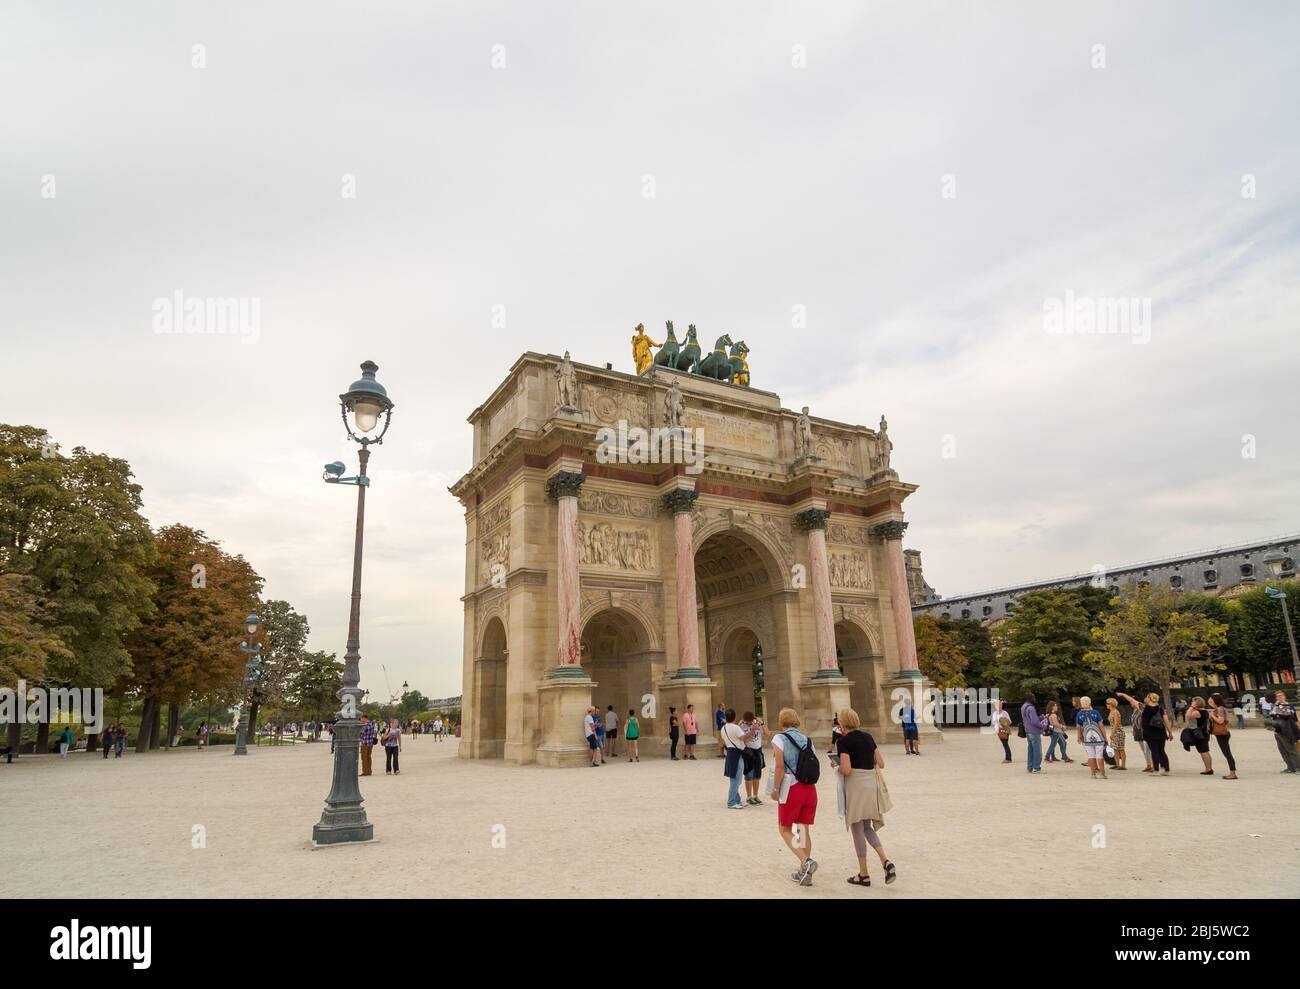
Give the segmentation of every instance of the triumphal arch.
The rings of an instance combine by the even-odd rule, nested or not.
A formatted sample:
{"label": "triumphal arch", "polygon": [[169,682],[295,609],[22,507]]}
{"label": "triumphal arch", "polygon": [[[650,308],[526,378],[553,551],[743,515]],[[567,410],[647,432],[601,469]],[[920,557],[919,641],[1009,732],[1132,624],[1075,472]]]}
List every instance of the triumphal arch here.
{"label": "triumphal arch", "polygon": [[904,500],[914,489],[892,470],[886,421],[874,429],[831,421],[783,408],[778,395],[748,385],[747,348],[722,337],[710,354],[670,337],[654,360],[634,336],[637,374],[531,352],[522,355],[487,400],[472,413],[474,466],[451,489],[466,511],[462,756],[560,766],[586,763],[583,717],[587,706],[639,712],[643,753],[667,752],[669,708],[696,710],[704,746],[713,740],[712,710],[717,704],[764,713],[770,724],[781,707],[794,706],[819,742],[828,739],[834,709],[852,705],[879,740],[901,738],[891,699],[897,687],[926,688],[917,667],[902,546]]}

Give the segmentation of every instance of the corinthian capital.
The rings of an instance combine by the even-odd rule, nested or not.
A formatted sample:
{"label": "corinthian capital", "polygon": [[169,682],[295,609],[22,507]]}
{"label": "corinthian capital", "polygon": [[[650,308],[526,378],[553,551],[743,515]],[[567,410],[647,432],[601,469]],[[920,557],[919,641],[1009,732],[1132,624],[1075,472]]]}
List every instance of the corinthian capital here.
{"label": "corinthian capital", "polygon": [[896,520],[892,520],[876,525],[872,530],[875,535],[882,540],[901,540],[908,526],[907,521]]}
{"label": "corinthian capital", "polygon": [[794,520],[801,530],[808,531],[819,529],[824,530],[832,513],[828,509],[810,508],[795,514]]}
{"label": "corinthian capital", "polygon": [[663,494],[662,499],[665,507],[673,514],[690,512],[699,495],[697,491],[685,488],[678,488]]}
{"label": "corinthian capital", "polygon": [[571,471],[560,471],[547,479],[547,493],[550,498],[556,500],[566,497],[578,497],[580,489],[586,478],[583,473]]}

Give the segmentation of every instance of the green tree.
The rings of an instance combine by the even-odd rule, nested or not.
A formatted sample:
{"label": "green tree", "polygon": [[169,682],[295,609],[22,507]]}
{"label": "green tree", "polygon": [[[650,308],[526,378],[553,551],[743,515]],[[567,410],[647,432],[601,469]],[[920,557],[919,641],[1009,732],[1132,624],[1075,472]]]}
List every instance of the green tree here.
{"label": "green tree", "polygon": [[[1231,602],[1229,613],[1229,653],[1235,672],[1264,676],[1292,666],[1292,659],[1280,601],[1268,597],[1264,587],[1257,587]],[[1297,609],[1300,605],[1300,580],[1285,580],[1269,585],[1286,593],[1293,629],[1300,634],[1300,626],[1297,622]]]}
{"label": "green tree", "polygon": [[335,654],[321,651],[304,652],[291,684],[291,692],[301,715],[315,720],[332,719],[341,707],[338,692],[342,687],[344,664]]}
{"label": "green tree", "polygon": [[301,670],[307,640],[310,630],[306,617],[296,611],[287,601],[273,599],[262,603],[258,610],[266,636],[263,660],[256,685],[251,693],[249,717],[249,738],[255,737],[260,705],[265,704],[282,709],[292,704],[293,685]]}
{"label": "green tree", "polygon": [[418,690],[410,690],[403,693],[400,699],[398,709],[398,717],[403,721],[408,720],[431,705],[431,701]]}
{"label": "green tree", "polygon": [[1159,687],[1166,710],[1171,708],[1170,682],[1183,677],[1207,673],[1214,667],[1216,650],[1226,642],[1229,627],[1192,608],[1185,608],[1182,595],[1146,587],[1140,587],[1122,595],[1115,609],[1092,634],[1096,648],[1088,652],[1088,661],[1095,665],[1111,687],[1119,682],[1131,683],[1155,682]]}
{"label": "green tree", "polygon": [[[141,513],[140,485],[134,483],[128,462],[76,447],[69,456],[61,455],[44,430],[31,426],[0,425],[0,573],[23,575],[26,592],[40,601],[40,608],[26,613],[65,647],[46,654],[43,672],[47,686],[108,687],[131,668],[125,639],[150,615],[153,587],[143,572],[154,556],[152,533]],[[38,747],[48,735],[48,723],[38,731]]]}
{"label": "green tree", "polygon": [[1088,692],[1099,680],[1097,668],[1084,658],[1092,642],[1090,605],[1094,596],[1080,592],[1094,589],[1075,588],[1064,590],[1041,590],[1028,592],[1019,597],[1012,617],[1000,627],[995,637],[999,652],[991,678],[1004,697],[1013,701],[1032,691],[1039,700],[1071,698]]}
{"label": "green tree", "polygon": [[49,630],[50,618],[48,606],[31,591],[36,581],[24,574],[0,572],[0,686],[15,687],[20,679],[33,683],[43,682],[46,665],[57,659],[69,659],[69,651],[59,638]]}
{"label": "green tree", "polygon": [[940,689],[965,687],[964,672],[968,665],[968,660],[958,636],[950,630],[944,628],[937,619],[929,615],[922,615],[914,618],[914,630],[919,670]]}
{"label": "green tree", "polygon": [[964,676],[967,686],[982,687],[989,685],[989,678],[995,665],[996,659],[990,629],[982,623],[973,619],[962,619],[952,620],[940,619],[940,627],[946,634],[956,637],[968,661]]}

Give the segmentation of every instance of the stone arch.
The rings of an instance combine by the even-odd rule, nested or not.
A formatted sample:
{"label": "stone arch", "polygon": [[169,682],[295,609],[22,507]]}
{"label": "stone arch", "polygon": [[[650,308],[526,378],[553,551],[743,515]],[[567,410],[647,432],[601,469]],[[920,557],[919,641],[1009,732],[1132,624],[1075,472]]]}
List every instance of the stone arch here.
{"label": "stone arch", "polygon": [[761,646],[764,665],[776,662],[777,652],[771,635],[761,636],[748,621],[734,621],[721,636],[720,661],[711,674],[719,680],[719,699],[736,709],[738,716],[751,709],[767,720],[767,715],[764,709],[764,692],[760,692],[755,671],[754,649]]}
{"label": "stone arch", "polygon": [[773,535],[744,516],[730,512],[715,516],[706,514],[693,531],[693,555],[698,558],[700,551],[710,539],[720,535],[733,534],[742,539],[760,556],[774,580],[773,590],[790,589],[791,581],[792,548],[779,545]]}
{"label": "stone arch", "polygon": [[508,644],[505,626],[501,614],[494,614],[485,619],[474,671],[472,756],[478,758],[498,758],[504,756],[507,728],[507,702]]}
{"label": "stone arch", "polygon": [[639,632],[643,649],[653,651],[663,651],[662,633],[658,623],[648,610],[646,604],[633,596],[616,590],[584,589],[581,596],[581,608],[579,621],[580,637],[594,617],[606,611],[615,611],[626,615]]}

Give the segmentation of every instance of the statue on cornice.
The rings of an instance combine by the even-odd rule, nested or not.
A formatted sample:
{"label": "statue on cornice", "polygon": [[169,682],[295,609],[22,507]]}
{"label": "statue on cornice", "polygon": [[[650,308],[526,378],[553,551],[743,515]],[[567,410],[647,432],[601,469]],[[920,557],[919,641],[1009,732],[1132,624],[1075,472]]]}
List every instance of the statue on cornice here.
{"label": "statue on cornice", "polygon": [[890,469],[890,462],[893,445],[888,435],[887,419],[882,414],[877,432],[876,453],[873,464],[873,470],[882,471]]}
{"label": "statue on cornice", "polygon": [[684,414],[685,404],[677,381],[674,377],[670,384],[665,397],[665,424],[668,429],[680,429],[685,427]]}
{"label": "statue on cornice", "polygon": [[797,435],[801,459],[812,459],[815,454],[809,411],[809,407],[804,406],[797,422]]}
{"label": "statue on cornice", "polygon": [[554,373],[557,381],[557,409],[570,412],[577,412],[577,385],[576,372],[571,361],[569,352],[566,350]]}

